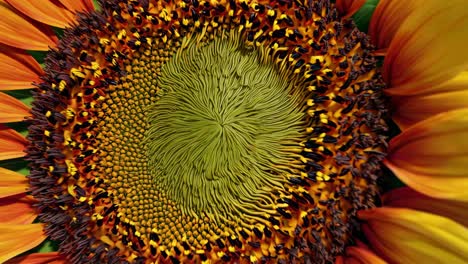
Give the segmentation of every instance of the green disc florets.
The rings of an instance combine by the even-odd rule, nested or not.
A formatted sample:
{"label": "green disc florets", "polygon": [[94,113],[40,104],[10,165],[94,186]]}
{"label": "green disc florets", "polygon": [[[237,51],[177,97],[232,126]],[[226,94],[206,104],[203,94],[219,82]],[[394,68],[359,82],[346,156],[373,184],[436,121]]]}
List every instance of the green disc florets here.
{"label": "green disc florets", "polygon": [[295,90],[296,82],[283,70],[271,62],[264,47],[255,48],[245,45],[239,36],[232,32],[225,32],[204,46],[197,39],[196,35],[186,39],[186,48],[180,50],[162,68],[162,72],[158,84],[163,94],[160,99],[151,107],[149,117],[151,124],[148,134],[150,165],[156,181],[166,190],[168,195],[181,205],[185,213],[196,212],[214,213],[229,216],[242,214],[251,215],[257,214],[259,209],[271,210],[274,203],[270,198],[272,191],[282,189],[282,185],[288,178],[285,171],[274,165],[285,164],[294,160],[293,154],[288,150],[288,146],[296,146],[302,137],[301,124],[304,115],[301,111],[301,96]]}

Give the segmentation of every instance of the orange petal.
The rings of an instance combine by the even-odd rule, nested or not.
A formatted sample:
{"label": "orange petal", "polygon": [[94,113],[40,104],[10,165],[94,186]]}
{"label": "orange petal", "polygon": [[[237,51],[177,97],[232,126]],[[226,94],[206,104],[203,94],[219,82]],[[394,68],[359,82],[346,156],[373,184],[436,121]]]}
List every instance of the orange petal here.
{"label": "orange petal", "polygon": [[41,82],[39,77],[44,73],[37,61],[31,56],[22,50],[10,47],[0,44],[0,70],[0,90],[10,90],[25,89],[33,87],[32,82]]}
{"label": "orange petal", "polygon": [[336,7],[338,11],[343,17],[344,18],[348,18],[352,16],[355,13],[365,4],[366,0],[337,0],[336,3]]}
{"label": "orange petal", "polygon": [[27,194],[16,195],[7,197],[0,199],[0,223],[23,224],[29,224],[33,222],[37,215],[33,207],[34,199],[30,196],[25,195]]}
{"label": "orange petal", "polygon": [[390,141],[387,159],[384,161],[385,165],[395,173],[399,179],[414,189],[427,195],[438,198],[468,201],[468,176],[467,172],[468,164],[468,114],[468,108],[440,114],[425,120],[407,129]]}
{"label": "orange petal", "polygon": [[27,140],[23,136],[13,129],[7,127],[0,124],[0,160],[12,159],[15,158],[23,157],[25,154],[23,150],[27,144]]}
{"label": "orange petal", "polygon": [[29,112],[29,108],[23,103],[17,99],[9,95],[0,92],[0,123],[14,122],[23,121],[25,117],[30,115]]}
{"label": "orange petal", "polygon": [[74,14],[67,9],[57,0],[4,0],[16,9],[31,18],[38,21],[55,27],[64,28],[74,21]]}
{"label": "orange petal", "polygon": [[[443,83],[453,78],[468,67],[468,49],[465,48],[468,41],[468,11],[465,0],[440,1],[429,0],[418,6],[418,11],[411,13],[396,33],[388,49],[383,66],[383,76],[389,88],[386,92],[391,95],[412,95],[424,93],[430,88]],[[399,2],[406,5],[406,1],[393,1]]]}
{"label": "orange petal", "polygon": [[384,49],[388,48],[396,33],[408,16],[418,8],[420,9],[423,0],[402,1],[386,0],[380,0],[371,18],[368,33],[373,44],[379,49]]}
{"label": "orange petal", "polygon": [[468,203],[462,202],[438,199],[433,198],[417,192],[407,187],[395,189],[383,195],[383,202],[385,206],[407,208],[432,213],[446,217],[456,221],[464,226],[468,227]]}
{"label": "orange petal", "polygon": [[359,212],[358,217],[367,222],[361,226],[373,250],[380,256],[392,263],[464,263],[468,258],[468,229],[465,227],[447,218],[440,216],[414,210],[398,208],[387,208],[383,207]]}
{"label": "orange petal", "polygon": [[357,245],[355,246],[350,246],[346,247],[345,251],[345,255],[339,256],[335,262],[335,264],[386,264],[387,262],[383,260],[378,256],[371,251],[368,247],[364,246]]}
{"label": "orange petal", "polygon": [[[348,247],[347,246],[346,251],[347,258],[357,260],[354,262],[358,263],[367,264],[385,264],[388,262],[386,262],[380,258],[371,251],[367,249],[359,247]],[[346,261],[345,259],[345,263],[349,263]]]}
{"label": "orange petal", "polygon": [[66,263],[66,259],[62,256],[57,253],[59,252],[50,252],[46,253],[36,253],[30,254],[23,256],[17,257],[6,262],[4,263],[7,264],[64,264]]}
{"label": "orange petal", "polygon": [[464,71],[454,78],[447,82],[432,87],[424,88],[428,92],[425,94],[420,94],[409,96],[392,96],[392,103],[394,110],[392,117],[395,122],[403,129],[404,129],[416,123],[439,113],[466,107],[468,106],[468,71]]}
{"label": "orange petal", "polygon": [[45,240],[46,237],[43,233],[43,224],[25,224],[27,225],[19,224],[20,225],[0,223],[0,263],[2,263],[9,259],[35,247]]}
{"label": "orange petal", "polygon": [[0,14],[2,14],[2,19],[0,19],[0,43],[26,50],[48,50],[50,45],[52,47],[56,46],[58,39],[53,32],[48,26],[33,21],[22,14],[15,10],[3,0],[0,0]]}
{"label": "orange petal", "polygon": [[372,52],[372,53],[374,56],[378,56],[382,57],[386,56],[387,53],[387,49],[385,48],[381,49],[379,49]]}
{"label": "orange petal", "polygon": [[0,198],[2,198],[13,195],[24,193],[28,187],[28,183],[27,178],[23,175],[19,173],[3,168],[0,167]]}
{"label": "orange petal", "polygon": [[92,0],[59,0],[61,3],[71,11],[75,12],[79,11],[83,12],[87,11],[91,11],[95,10],[94,5]]}

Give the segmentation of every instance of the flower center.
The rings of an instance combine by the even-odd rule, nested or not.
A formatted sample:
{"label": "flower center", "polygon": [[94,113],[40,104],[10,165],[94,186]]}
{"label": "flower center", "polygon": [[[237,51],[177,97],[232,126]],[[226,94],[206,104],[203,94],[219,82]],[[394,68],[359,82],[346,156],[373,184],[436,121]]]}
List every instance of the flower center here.
{"label": "flower center", "polygon": [[28,158],[31,162],[30,191],[38,201],[41,221],[46,222],[46,233],[61,243],[60,249],[74,263],[131,263],[224,261],[239,262],[333,262],[335,256],[341,253],[355,227],[355,211],[373,206],[384,147],[385,124],[383,120],[386,110],[382,100],[380,76],[375,74],[375,62],[364,34],[357,31],[350,21],[340,21],[328,0],[309,1],[306,5],[296,1],[245,2],[187,1],[121,1],[101,1],[103,12],[83,16],[75,27],[66,31],[57,50],[50,51],[44,75],[33,104],[33,118],[29,136]]}
{"label": "flower center", "polygon": [[205,46],[196,42],[196,35],[189,38],[186,49],[181,49],[162,68],[158,84],[162,96],[150,109],[149,119],[151,126],[148,132],[149,166],[158,185],[181,206],[184,213],[194,212],[198,214],[205,212],[219,214],[224,216],[257,214],[262,207],[252,206],[252,202],[262,204],[265,210],[271,210],[274,203],[269,194],[281,188],[288,178],[286,170],[274,166],[282,164],[286,166],[295,159],[290,149],[296,147],[305,135],[301,134],[304,114],[300,112],[301,106],[301,90],[287,71],[277,69],[262,47],[255,49],[247,47],[241,41],[241,37],[233,31],[229,33],[224,32]]}

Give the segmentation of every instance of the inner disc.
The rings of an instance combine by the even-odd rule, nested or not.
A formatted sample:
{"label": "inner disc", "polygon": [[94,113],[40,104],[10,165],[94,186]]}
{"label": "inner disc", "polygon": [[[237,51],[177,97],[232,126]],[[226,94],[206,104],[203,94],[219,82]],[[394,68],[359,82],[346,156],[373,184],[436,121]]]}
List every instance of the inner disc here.
{"label": "inner disc", "polygon": [[303,136],[301,132],[304,114],[301,110],[301,96],[297,84],[290,75],[290,70],[282,69],[271,60],[265,47],[254,48],[246,45],[234,31],[223,32],[204,45],[200,40],[200,35],[185,37],[183,47],[163,66],[158,83],[162,96],[148,111],[150,126],[147,134],[149,163],[149,167],[154,176],[155,183],[163,188],[169,197],[179,204],[185,213],[194,214],[206,213],[228,217],[241,214],[256,215],[272,210],[275,202],[272,193],[283,188],[283,184],[288,178],[285,167],[296,158],[288,149],[299,144]]}

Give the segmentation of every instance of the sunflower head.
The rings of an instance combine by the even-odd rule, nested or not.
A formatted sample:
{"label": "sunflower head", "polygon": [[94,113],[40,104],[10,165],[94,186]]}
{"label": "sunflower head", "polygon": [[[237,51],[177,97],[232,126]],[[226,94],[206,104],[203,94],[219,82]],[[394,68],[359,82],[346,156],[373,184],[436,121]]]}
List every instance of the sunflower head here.
{"label": "sunflower head", "polygon": [[373,207],[381,160],[385,153],[386,108],[381,91],[383,85],[365,34],[358,31],[350,20],[340,20],[333,6],[326,0],[304,2],[278,1],[259,2],[251,1],[122,1],[101,1],[102,11],[80,16],[76,25],[66,30],[58,48],[49,52],[46,62],[46,71],[35,95],[28,138],[31,143],[27,151],[32,170],[30,177],[31,192],[38,201],[40,217],[52,239],[62,241],[60,249],[74,263],[181,261],[326,262],[340,254],[355,230],[357,210]]}

